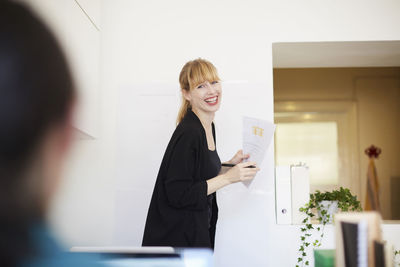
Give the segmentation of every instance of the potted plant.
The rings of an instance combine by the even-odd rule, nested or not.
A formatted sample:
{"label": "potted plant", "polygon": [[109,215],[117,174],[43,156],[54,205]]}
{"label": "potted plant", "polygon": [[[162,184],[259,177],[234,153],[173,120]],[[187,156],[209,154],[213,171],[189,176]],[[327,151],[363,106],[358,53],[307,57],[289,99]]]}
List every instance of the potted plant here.
{"label": "potted plant", "polygon": [[399,258],[400,254],[400,250],[394,250],[394,257],[395,265],[400,266],[400,260]]}
{"label": "potted plant", "polygon": [[[349,211],[362,211],[361,205],[356,196],[352,195],[349,189],[340,187],[340,189],[329,192],[321,192],[318,190],[314,193],[310,194],[310,200],[299,210],[306,215],[301,228],[301,245],[299,249],[300,257],[298,257],[296,267],[305,266],[303,265],[309,266],[309,262],[306,258],[307,254],[306,250],[311,244],[315,249],[321,246],[322,239],[324,235],[325,224],[332,223],[333,214],[340,210],[344,212]],[[312,219],[318,214],[317,219],[319,223],[315,229],[312,223]],[[311,233],[313,229],[317,230],[317,236],[313,239]]]}

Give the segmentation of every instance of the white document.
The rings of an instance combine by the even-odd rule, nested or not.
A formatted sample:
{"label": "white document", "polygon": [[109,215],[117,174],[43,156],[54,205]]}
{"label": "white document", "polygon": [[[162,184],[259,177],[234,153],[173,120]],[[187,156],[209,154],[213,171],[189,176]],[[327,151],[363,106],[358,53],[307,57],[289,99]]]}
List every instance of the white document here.
{"label": "white document", "polygon": [[248,161],[253,161],[257,163],[257,166],[261,166],[266,151],[270,144],[273,137],[276,126],[272,123],[264,120],[253,118],[247,117],[243,117],[243,154],[250,154]]}
{"label": "white document", "polygon": [[[273,137],[276,126],[272,123],[264,120],[248,117],[243,117],[243,154],[250,154],[250,158],[245,161],[252,161],[256,162],[257,166],[260,167],[262,162],[264,158],[265,153]],[[252,181],[244,181],[243,183],[248,187]]]}

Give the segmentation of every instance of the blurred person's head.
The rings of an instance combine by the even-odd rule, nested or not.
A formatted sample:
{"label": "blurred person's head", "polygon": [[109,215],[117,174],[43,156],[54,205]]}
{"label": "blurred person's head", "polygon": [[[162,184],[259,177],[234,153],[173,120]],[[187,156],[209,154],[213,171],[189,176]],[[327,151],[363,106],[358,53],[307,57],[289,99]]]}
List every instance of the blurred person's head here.
{"label": "blurred person's head", "polygon": [[202,112],[209,112],[213,113],[219,109],[221,98],[221,88],[220,81],[217,70],[213,64],[207,60],[199,58],[194,60],[187,62],[182,69],[180,73],[179,80],[182,93],[182,104],[179,111],[177,119],[177,124],[179,124],[187,112],[188,108]]}
{"label": "blurred person's head", "polygon": [[66,153],[72,133],[71,123],[72,111],[75,96],[73,83],[66,60],[56,40],[46,26],[30,11],[19,4],[7,1],[1,0],[0,5],[0,266],[15,264],[18,258],[27,257],[34,252],[29,244],[29,228],[31,224],[44,220],[49,201],[54,194],[60,177],[63,159]]}

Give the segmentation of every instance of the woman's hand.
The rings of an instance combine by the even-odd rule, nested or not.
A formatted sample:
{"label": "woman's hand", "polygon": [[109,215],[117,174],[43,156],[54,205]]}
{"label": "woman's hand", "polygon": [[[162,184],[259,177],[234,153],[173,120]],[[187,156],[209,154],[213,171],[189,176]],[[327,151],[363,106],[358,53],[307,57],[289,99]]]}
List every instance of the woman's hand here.
{"label": "woman's hand", "polygon": [[[224,174],[223,174],[226,179],[227,179],[229,183],[234,183],[242,181],[252,180],[260,169],[257,167],[255,162],[243,162],[245,163],[240,163],[236,165],[230,169]],[[250,166],[256,166],[254,167],[248,167]]]}
{"label": "woman's hand", "polygon": [[[243,163],[239,163],[232,167],[231,168],[227,167],[223,167],[224,171],[218,176],[211,179],[207,180],[207,193],[208,195],[213,193],[219,189],[236,182],[252,180],[260,169],[256,166],[256,162],[245,162]],[[241,152],[240,150],[237,154]]]}
{"label": "woman's hand", "polygon": [[240,163],[243,162],[244,159],[247,159],[251,156],[248,154],[243,154],[243,150],[239,150],[233,157],[232,159],[227,162],[228,163],[233,164],[235,165]]}

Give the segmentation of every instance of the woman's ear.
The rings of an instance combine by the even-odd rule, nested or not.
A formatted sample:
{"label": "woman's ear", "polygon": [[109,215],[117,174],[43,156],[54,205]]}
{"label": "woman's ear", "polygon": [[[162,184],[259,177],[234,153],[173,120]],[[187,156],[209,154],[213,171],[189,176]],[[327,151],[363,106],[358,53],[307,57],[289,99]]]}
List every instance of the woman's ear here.
{"label": "woman's ear", "polygon": [[187,90],[182,89],[181,92],[182,90],[182,94],[185,99],[190,102],[191,100],[191,96],[189,91]]}

